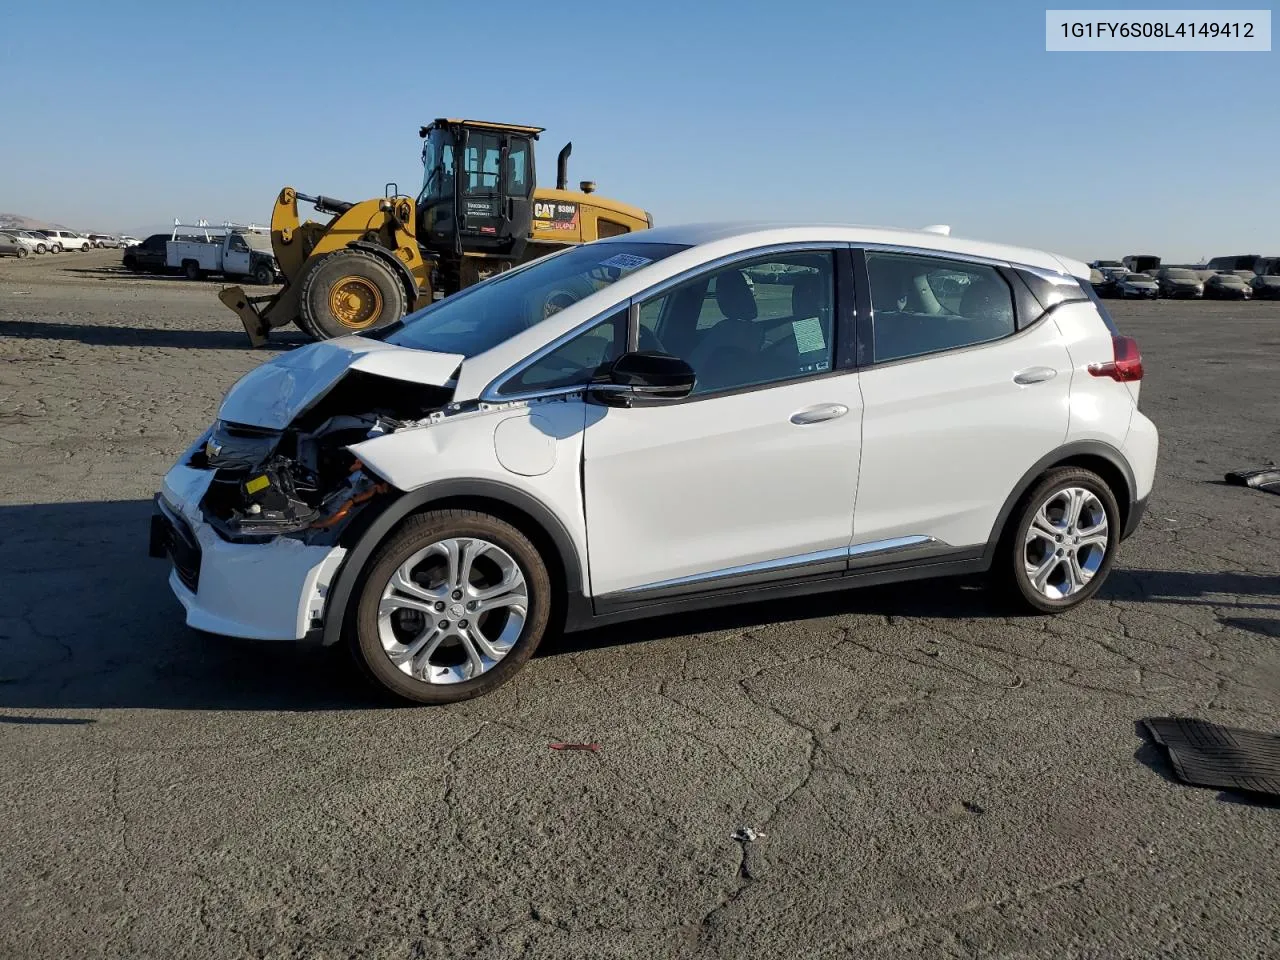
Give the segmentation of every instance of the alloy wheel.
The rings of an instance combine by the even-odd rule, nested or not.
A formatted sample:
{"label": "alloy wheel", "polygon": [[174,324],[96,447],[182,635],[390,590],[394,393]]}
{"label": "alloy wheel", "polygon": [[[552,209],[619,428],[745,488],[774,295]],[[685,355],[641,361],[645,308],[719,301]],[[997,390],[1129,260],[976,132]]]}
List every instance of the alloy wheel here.
{"label": "alloy wheel", "polygon": [[382,592],[378,610],[378,635],[387,658],[403,673],[416,680],[434,684],[455,684],[475,679],[495,668],[519,641],[528,617],[529,597],[525,577],[518,563],[505,549],[480,538],[458,537],[440,540],[412,554],[391,575]]}
{"label": "alloy wheel", "polygon": [[1070,486],[1052,492],[1037,509],[1024,537],[1023,560],[1028,580],[1036,591],[1049,600],[1058,601],[1066,599],[1084,589],[1102,566],[1109,546],[1110,534],[1106,510],[1097,495],[1084,487]]}

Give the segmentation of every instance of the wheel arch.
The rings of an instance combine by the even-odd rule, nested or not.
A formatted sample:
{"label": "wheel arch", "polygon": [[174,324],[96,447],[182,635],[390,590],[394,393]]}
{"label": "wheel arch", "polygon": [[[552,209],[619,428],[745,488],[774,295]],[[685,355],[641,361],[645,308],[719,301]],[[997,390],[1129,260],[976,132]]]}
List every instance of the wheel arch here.
{"label": "wheel arch", "polygon": [[1120,527],[1123,532],[1129,530],[1129,518],[1137,506],[1134,495],[1136,482],[1131,468],[1118,449],[1101,441],[1084,440],[1067,444],[1042,458],[1026,472],[1004,502],[993,526],[983,557],[983,566],[990,567],[1018,505],[1036,483],[1050,470],[1062,467],[1078,467],[1096,472],[1113,491],[1120,513]]}
{"label": "wheel arch", "polygon": [[569,531],[551,509],[526,492],[501,482],[471,479],[435,482],[405,493],[390,503],[355,537],[328,593],[320,642],[326,647],[340,642],[369,563],[377,549],[409,516],[435,509],[467,509],[486,513],[508,522],[526,536],[545,559],[552,582],[552,624],[576,621],[590,615],[584,613],[584,568]]}

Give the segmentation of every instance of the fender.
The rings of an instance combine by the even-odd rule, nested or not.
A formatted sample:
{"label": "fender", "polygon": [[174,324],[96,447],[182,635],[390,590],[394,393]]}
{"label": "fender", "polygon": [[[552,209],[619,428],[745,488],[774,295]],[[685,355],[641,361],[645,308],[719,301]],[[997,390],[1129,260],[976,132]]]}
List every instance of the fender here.
{"label": "fender", "polygon": [[[319,640],[324,647],[339,643],[353,597],[367,563],[377,548],[405,517],[435,502],[456,497],[482,498],[497,501],[520,510],[534,519],[553,543],[564,572],[568,604],[566,612],[570,622],[577,622],[586,603],[583,597],[583,566],[570,535],[556,515],[540,501],[518,488],[496,481],[473,479],[432,482],[406,492],[390,504],[375,518],[348,552],[336,575],[327,600]],[[308,642],[317,640],[315,629],[307,637]]]}
{"label": "fender", "polygon": [[375,255],[384,263],[391,267],[400,280],[405,290],[408,310],[412,312],[413,306],[419,295],[419,287],[409,268],[386,248],[378,244],[360,240],[347,244],[348,247],[358,249]]}
{"label": "fender", "polygon": [[983,555],[983,568],[990,567],[1009,518],[1018,502],[1047,470],[1067,460],[1081,456],[1095,456],[1105,460],[1119,471],[1124,479],[1127,490],[1117,492],[1117,500],[1126,511],[1122,539],[1131,533],[1145,506],[1135,501],[1133,495],[1137,485],[1131,468],[1121,453],[1110,444],[1094,440],[1081,440],[1064,445],[1042,458],[1025,473],[1003,504],[994,524]]}

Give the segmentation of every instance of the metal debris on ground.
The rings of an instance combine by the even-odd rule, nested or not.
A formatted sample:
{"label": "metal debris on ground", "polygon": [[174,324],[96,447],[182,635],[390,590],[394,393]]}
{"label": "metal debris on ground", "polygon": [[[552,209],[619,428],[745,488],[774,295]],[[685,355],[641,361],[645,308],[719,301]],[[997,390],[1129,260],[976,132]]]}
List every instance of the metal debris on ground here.
{"label": "metal debris on ground", "polygon": [[753,842],[768,836],[762,831],[758,831],[750,827],[740,827],[733,832],[729,837],[733,840],[741,842]]}
{"label": "metal debris on ground", "polygon": [[574,751],[584,751],[599,752],[599,745],[594,743],[551,743],[550,749],[561,751],[573,750]]}

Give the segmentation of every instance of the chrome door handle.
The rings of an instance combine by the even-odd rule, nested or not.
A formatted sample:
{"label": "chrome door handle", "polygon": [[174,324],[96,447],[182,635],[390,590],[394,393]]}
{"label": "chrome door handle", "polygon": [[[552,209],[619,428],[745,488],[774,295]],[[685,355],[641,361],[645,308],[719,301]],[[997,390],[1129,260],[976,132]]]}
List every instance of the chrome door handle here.
{"label": "chrome door handle", "polygon": [[1016,383],[1025,385],[1047,381],[1056,376],[1058,371],[1052,368],[1041,366],[1028,368],[1015,374],[1012,380]]}
{"label": "chrome door handle", "polygon": [[791,416],[790,420],[793,424],[802,425],[813,424],[836,419],[848,413],[849,409],[846,405],[834,403],[821,404],[798,411]]}

